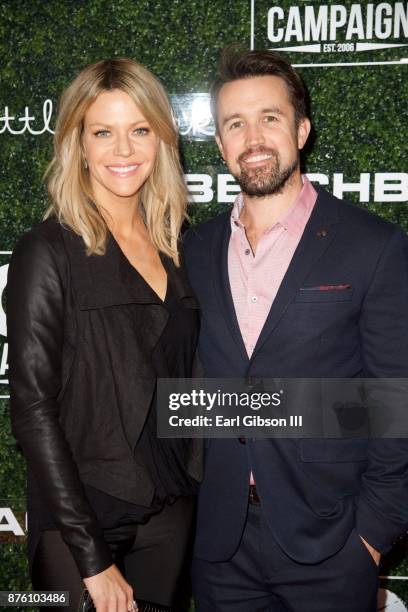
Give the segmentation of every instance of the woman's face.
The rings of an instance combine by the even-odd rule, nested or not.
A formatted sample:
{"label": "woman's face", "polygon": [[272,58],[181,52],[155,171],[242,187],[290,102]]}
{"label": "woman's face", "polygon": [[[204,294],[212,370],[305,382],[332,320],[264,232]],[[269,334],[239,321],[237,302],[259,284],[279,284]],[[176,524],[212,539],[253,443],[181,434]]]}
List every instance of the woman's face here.
{"label": "woman's face", "polygon": [[114,201],[129,201],[136,202],[138,192],[152,172],[159,146],[159,139],[152,130],[148,122],[128,94],[120,90],[102,92],[89,108],[84,119],[84,131],[83,142],[84,154],[88,167],[92,190],[97,203],[102,206]]}

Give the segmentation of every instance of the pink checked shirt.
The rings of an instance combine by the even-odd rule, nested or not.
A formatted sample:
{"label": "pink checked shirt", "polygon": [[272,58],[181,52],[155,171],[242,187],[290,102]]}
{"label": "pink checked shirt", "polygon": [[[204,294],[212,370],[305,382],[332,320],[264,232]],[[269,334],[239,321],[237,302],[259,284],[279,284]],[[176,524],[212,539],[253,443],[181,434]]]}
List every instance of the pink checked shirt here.
{"label": "pink checked shirt", "polygon": [[[272,304],[311,214],[317,198],[317,193],[307,177],[302,176],[303,186],[293,206],[275,224],[265,231],[258,243],[254,256],[245,233],[245,228],[239,219],[243,206],[243,197],[241,193],[236,198],[231,215],[231,234],[228,253],[228,268],[231,291],[240,331],[249,357],[251,356]],[[254,486],[255,480],[251,470],[249,483]]]}
{"label": "pink checked shirt", "polygon": [[231,234],[228,255],[228,268],[231,291],[240,331],[249,357],[251,356],[272,304],[311,214],[317,198],[317,193],[307,177],[303,176],[303,186],[296,200],[290,210],[264,233],[258,243],[255,255],[253,255],[244,227],[239,218],[243,205],[242,193],[237,196],[231,214]]}

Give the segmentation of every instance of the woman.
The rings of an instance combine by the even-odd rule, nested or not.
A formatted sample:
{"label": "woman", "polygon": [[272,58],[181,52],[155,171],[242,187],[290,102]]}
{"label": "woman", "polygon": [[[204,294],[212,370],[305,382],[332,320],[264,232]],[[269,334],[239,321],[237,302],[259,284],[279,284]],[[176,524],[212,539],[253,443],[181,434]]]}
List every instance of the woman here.
{"label": "woman", "polygon": [[10,343],[11,414],[13,431],[21,446],[28,462],[29,557],[34,589],[70,591],[70,610],[77,610],[86,587],[98,612],[132,610],[142,601],[150,602],[147,610],[165,610],[171,606],[188,544],[196,483],[201,477],[199,444],[186,440],[159,440],[156,434],[155,393],[157,377],[190,377],[197,336],[196,304],[179,263],[178,234],[185,215],[186,194],[177,152],[177,136],[169,103],[161,85],[149,71],[129,59],[104,60],[83,70],[62,95],[55,136],[55,154],[47,174],[51,203],[46,220],[22,237],[13,254],[8,281],[8,319]]}

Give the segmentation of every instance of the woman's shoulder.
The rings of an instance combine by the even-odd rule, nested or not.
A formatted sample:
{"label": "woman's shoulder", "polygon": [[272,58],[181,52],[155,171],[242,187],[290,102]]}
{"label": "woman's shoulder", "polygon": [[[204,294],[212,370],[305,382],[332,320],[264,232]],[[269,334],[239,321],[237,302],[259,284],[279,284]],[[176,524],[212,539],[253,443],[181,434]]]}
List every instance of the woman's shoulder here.
{"label": "woman's shoulder", "polygon": [[24,244],[28,244],[43,243],[45,247],[47,246],[56,246],[62,242],[62,234],[61,234],[63,227],[56,217],[51,217],[35,225],[24,233],[20,238],[17,245]]}
{"label": "woman's shoulder", "polygon": [[67,244],[72,241],[80,241],[83,247],[82,238],[74,233],[72,229],[60,222],[54,215],[33,226],[19,238],[14,250],[25,250],[33,248],[40,251],[54,251],[58,254],[64,253],[66,249]]}
{"label": "woman's shoulder", "polygon": [[55,217],[50,217],[34,226],[22,235],[15,246],[11,261],[12,266],[18,261],[24,264],[24,267],[29,267],[53,264],[61,271],[66,268],[66,252],[64,247],[63,232],[68,231],[59,222]]}

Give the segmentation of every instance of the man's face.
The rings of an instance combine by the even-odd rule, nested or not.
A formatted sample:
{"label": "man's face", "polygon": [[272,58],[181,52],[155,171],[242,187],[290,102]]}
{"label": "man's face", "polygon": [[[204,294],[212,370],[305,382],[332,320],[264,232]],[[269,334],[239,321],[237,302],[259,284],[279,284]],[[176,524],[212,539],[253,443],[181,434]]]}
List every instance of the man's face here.
{"label": "man's face", "polygon": [[267,75],[237,80],[227,83],[221,88],[218,99],[218,134],[216,138],[221,154],[226,162],[230,171],[239,183],[243,192],[251,196],[264,196],[282,192],[285,186],[299,170],[299,150],[305,145],[310,129],[309,119],[304,119],[296,126],[294,109],[290,101],[286,84],[280,77]]}

